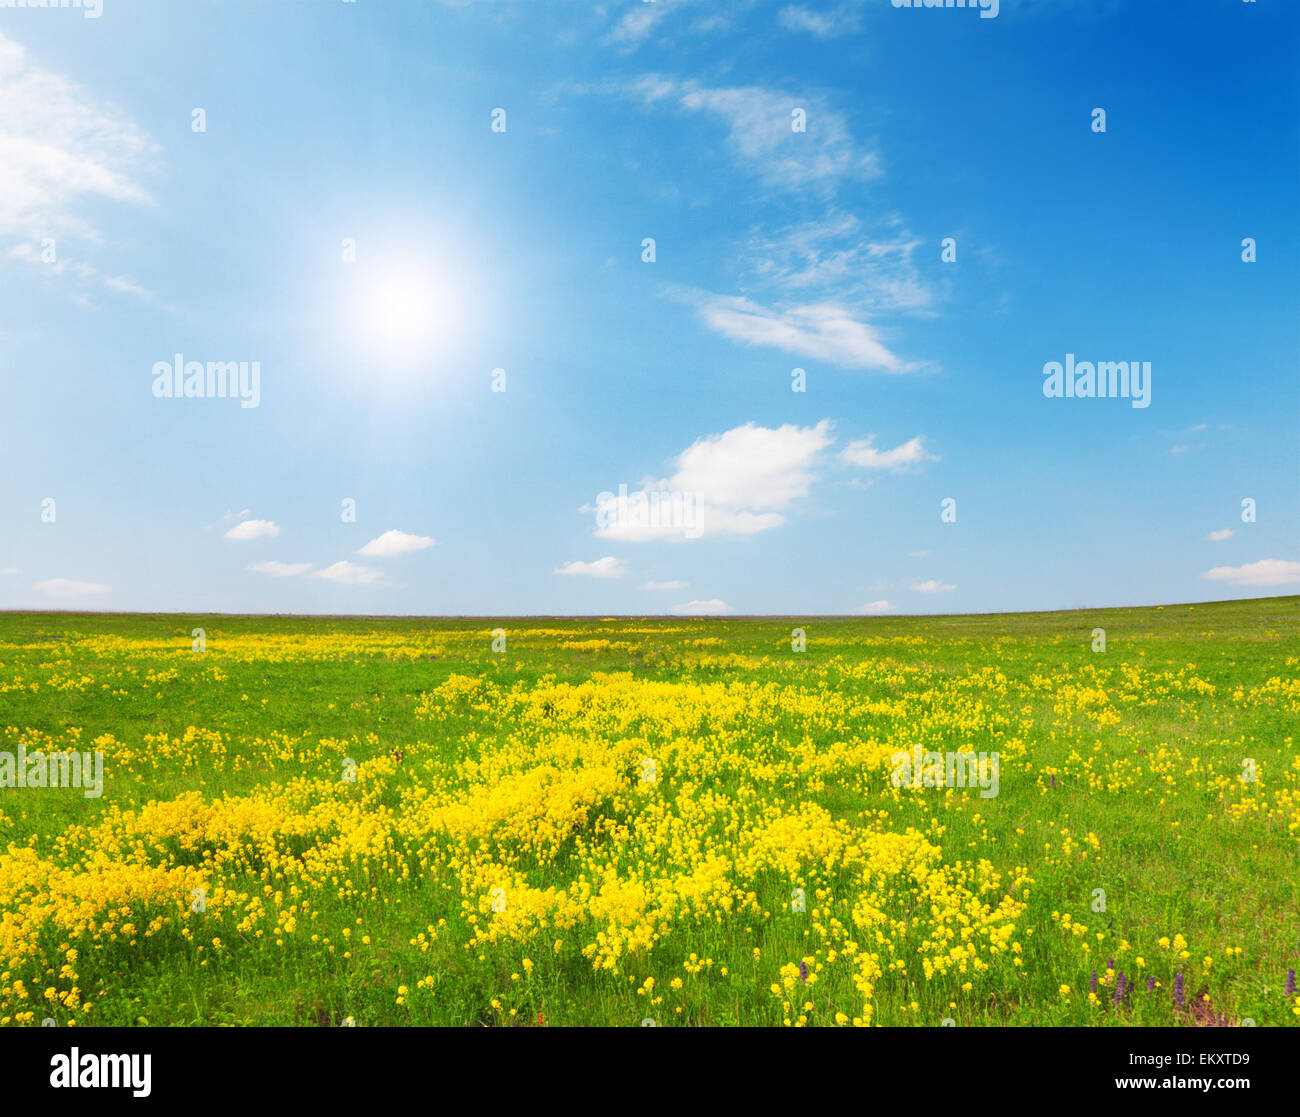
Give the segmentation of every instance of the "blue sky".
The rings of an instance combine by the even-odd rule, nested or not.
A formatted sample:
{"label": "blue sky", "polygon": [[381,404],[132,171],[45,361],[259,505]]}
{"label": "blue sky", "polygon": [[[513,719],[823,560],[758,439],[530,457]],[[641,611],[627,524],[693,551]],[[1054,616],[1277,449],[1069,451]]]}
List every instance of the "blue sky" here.
{"label": "blue sky", "polygon": [[[1300,9],[1290,0],[1196,0],[1176,6],[1077,0],[1002,0],[997,11],[895,9],[888,0],[765,3],[753,0],[171,3],[103,0],[102,11],[0,7],[0,608],[413,614],[936,613],[1149,604],[1297,593],[1297,298]],[[1150,398],[1046,398],[1045,364],[1149,361]],[[159,397],[156,368],[188,362],[242,362],[254,398]],[[629,513],[641,492],[678,494],[654,524]]]}

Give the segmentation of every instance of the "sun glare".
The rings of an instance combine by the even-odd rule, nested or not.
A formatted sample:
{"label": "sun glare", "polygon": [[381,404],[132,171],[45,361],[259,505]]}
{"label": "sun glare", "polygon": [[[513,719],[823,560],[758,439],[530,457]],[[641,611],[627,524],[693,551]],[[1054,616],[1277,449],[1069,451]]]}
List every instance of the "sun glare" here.
{"label": "sun glare", "polygon": [[416,272],[389,274],[370,289],[360,303],[361,320],[360,327],[367,344],[384,353],[395,356],[415,356],[427,352],[444,339],[455,318],[451,293],[429,275]]}

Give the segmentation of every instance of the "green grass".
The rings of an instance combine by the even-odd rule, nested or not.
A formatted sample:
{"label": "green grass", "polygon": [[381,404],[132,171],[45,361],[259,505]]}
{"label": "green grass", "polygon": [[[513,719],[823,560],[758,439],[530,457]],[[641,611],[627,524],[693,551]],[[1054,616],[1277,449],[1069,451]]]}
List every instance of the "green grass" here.
{"label": "green grass", "polygon": [[[467,620],[0,613],[0,748],[86,748],[107,733],[105,795],[89,800],[76,789],[0,789],[0,898],[23,926],[0,940],[0,1018],[8,1023],[149,1024],[532,1024],[742,1024],[825,1023],[863,1013],[853,958],[874,951],[889,968],[872,983],[873,1024],[1193,1025],[1211,1013],[1264,1025],[1300,1025],[1282,984],[1300,959],[1299,597],[1150,608],[955,617]],[[1015,952],[980,950],[987,969],[925,977],[923,962],[947,933],[962,941],[963,912],[935,914],[910,868],[866,879],[852,856],[801,854],[797,828],[750,872],[740,865],[768,818],[806,810],[818,834],[925,836],[950,882],[987,907],[1012,897]],[[656,937],[598,972],[584,952],[604,925],[578,887],[606,872],[672,893],[710,851],[728,862],[717,891],[651,921]],[[1000,753],[1000,793],[891,786],[885,755],[916,740],[931,749]],[[476,928],[492,926],[491,882],[517,878],[524,886],[569,890],[579,915],[470,946]],[[447,805],[541,770],[542,782],[484,831],[412,824],[424,799]],[[214,902],[200,914],[175,882],[123,899],[93,862],[105,850],[124,881],[148,866],[199,873]],[[238,799],[257,805],[274,821],[186,836],[187,819],[208,819]],[[576,776],[581,804],[545,839],[520,829],[553,809],[564,773]],[[807,957],[816,982],[772,995],[782,968]],[[1109,957],[1139,986],[1117,1007],[1104,971]],[[886,918],[875,928],[853,925],[854,902],[871,894]],[[1189,1005],[1208,995],[1195,1012],[1172,1005],[1173,974],[1185,973]],[[641,756],[655,758],[658,778],[649,789],[638,780]],[[376,845],[350,851],[342,836],[374,831]],[[64,873],[47,911],[42,872]],[[149,803],[169,805],[165,823],[139,813]],[[791,910],[792,888],[806,889],[807,911]],[[1099,1004],[1087,1001],[1092,970],[1100,971]],[[358,781],[341,780],[345,757],[360,765]],[[1182,934],[1188,958],[1158,943]],[[206,651],[190,650],[193,628],[206,630]],[[493,628],[507,631],[506,651],[491,651]],[[807,651],[792,651],[792,629],[806,630]],[[1106,630],[1106,651],[1092,651],[1094,628]],[[255,896],[265,911],[239,928]],[[1087,934],[1062,929],[1067,913]]]}

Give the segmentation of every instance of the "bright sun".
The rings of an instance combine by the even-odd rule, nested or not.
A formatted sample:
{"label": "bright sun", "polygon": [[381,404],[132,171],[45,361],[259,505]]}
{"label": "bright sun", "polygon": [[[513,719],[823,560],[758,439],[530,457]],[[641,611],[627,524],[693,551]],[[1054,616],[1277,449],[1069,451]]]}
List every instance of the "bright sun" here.
{"label": "bright sun", "polygon": [[443,337],[454,320],[453,299],[448,290],[428,275],[416,272],[390,274],[371,288],[361,303],[361,327],[368,344],[385,353],[396,356],[416,356],[428,351]]}

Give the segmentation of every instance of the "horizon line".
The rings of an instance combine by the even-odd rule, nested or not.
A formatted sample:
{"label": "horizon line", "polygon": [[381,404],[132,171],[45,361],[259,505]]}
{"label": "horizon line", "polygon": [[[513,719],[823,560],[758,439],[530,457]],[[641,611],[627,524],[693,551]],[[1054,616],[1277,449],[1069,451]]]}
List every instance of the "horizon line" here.
{"label": "horizon line", "polygon": [[1300,594],[1282,594],[1259,597],[1205,600],[1136,605],[1078,606],[1065,608],[953,613],[803,613],[793,612],[771,613],[678,614],[670,613],[548,613],[484,614],[286,613],[161,610],[0,609],[0,616],[44,616],[203,617],[211,616],[237,618],[359,620],[488,620],[511,619],[547,620],[772,620],[789,619],[846,620],[933,619],[1100,612],[1127,609],[1156,609],[1295,600],[1300,601]]}

